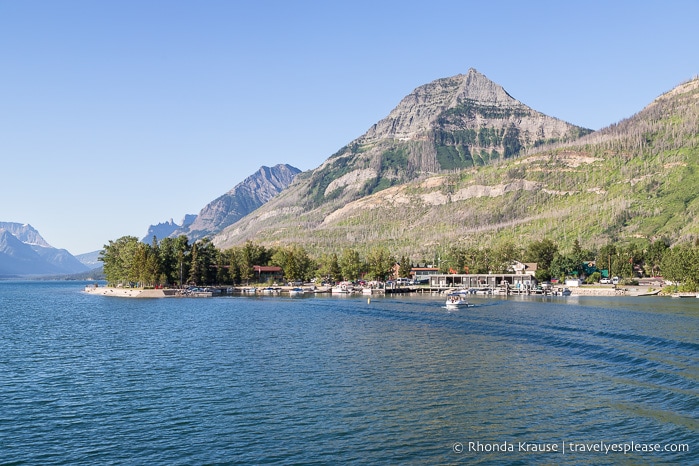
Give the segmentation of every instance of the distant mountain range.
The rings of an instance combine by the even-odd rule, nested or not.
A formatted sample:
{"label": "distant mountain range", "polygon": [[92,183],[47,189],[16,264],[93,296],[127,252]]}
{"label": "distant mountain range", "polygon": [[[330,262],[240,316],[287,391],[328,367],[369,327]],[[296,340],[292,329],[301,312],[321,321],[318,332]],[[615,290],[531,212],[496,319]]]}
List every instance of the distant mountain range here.
{"label": "distant mountain range", "polygon": [[48,244],[31,225],[9,222],[0,222],[0,276],[52,275],[63,274],[73,274],[88,271],[88,267],[79,261],[65,249],[57,249]]}
{"label": "distant mountain range", "polygon": [[149,243],[154,236],[159,239],[186,235],[191,242],[215,234],[244,217],[267,202],[290,185],[300,170],[288,164],[279,164],[272,167],[263,166],[255,173],[244,180],[229,191],[208,204],[196,215],[187,215],[180,226],[172,221],[149,226],[147,235],[142,240]]}
{"label": "distant mountain range", "polygon": [[[180,226],[171,221],[149,226],[148,233],[143,241],[150,242],[153,236],[160,239],[172,236],[187,235],[192,242],[211,234],[219,232],[267,202],[289,185],[300,170],[290,165],[281,164],[270,168],[264,166],[226,193],[205,206],[198,215],[186,215]],[[65,249],[57,249],[48,244],[34,228],[27,224],[8,222],[0,222],[0,277],[6,277],[58,275],[73,275],[91,271],[102,267],[102,263],[98,260],[100,251],[73,256]]]}
{"label": "distant mountain range", "polygon": [[[150,226],[143,242],[186,234],[192,242],[210,236],[216,246],[223,249],[252,240],[264,245],[300,244],[313,254],[351,247],[363,251],[382,244],[396,254],[405,254],[415,260],[433,257],[452,245],[490,245],[505,241],[521,247],[534,240],[550,238],[565,248],[577,240],[584,248],[595,248],[612,241],[645,243],[661,237],[670,242],[699,241],[699,197],[695,188],[699,183],[699,78],[688,81],[657,98],[634,116],[596,132],[547,116],[524,105],[476,70],[470,69],[467,74],[440,79],[419,87],[403,99],[388,116],[370,127],[364,135],[348,143],[315,169],[303,173],[288,164],[264,167],[206,206],[196,215],[187,215],[179,225],[172,221]],[[0,223],[0,275],[54,273],[87,267],[64,251],[53,248],[29,225]],[[97,253],[80,259],[93,267]]]}

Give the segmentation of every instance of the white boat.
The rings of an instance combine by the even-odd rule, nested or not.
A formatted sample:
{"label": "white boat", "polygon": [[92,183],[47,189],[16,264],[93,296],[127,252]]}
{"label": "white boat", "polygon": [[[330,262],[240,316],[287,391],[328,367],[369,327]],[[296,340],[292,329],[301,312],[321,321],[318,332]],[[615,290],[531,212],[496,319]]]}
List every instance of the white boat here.
{"label": "white boat", "polygon": [[342,283],[332,287],[331,292],[333,294],[351,294],[354,290],[353,286],[351,284],[347,283]]}
{"label": "white boat", "polygon": [[291,296],[301,296],[304,294],[304,290],[301,288],[293,288],[289,290],[290,297]]}
{"label": "white boat", "polygon": [[454,294],[449,294],[447,297],[445,305],[446,305],[446,308],[451,310],[456,309],[463,308],[471,306],[470,305],[464,296],[460,294],[456,293]]}

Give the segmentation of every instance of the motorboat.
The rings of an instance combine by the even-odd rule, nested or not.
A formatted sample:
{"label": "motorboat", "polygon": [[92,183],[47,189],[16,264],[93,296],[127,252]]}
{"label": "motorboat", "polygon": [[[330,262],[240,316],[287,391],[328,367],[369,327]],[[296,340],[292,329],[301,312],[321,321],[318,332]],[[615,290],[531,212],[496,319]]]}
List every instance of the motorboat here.
{"label": "motorboat", "polygon": [[289,295],[292,296],[301,296],[303,295],[305,291],[301,288],[296,287],[289,290]]}
{"label": "motorboat", "polygon": [[331,292],[333,294],[350,294],[354,292],[354,288],[351,283],[345,282],[344,282],[332,287]]}
{"label": "motorboat", "polygon": [[448,294],[445,305],[447,309],[451,310],[460,308],[469,307],[470,305],[466,299],[462,294],[458,293]]}

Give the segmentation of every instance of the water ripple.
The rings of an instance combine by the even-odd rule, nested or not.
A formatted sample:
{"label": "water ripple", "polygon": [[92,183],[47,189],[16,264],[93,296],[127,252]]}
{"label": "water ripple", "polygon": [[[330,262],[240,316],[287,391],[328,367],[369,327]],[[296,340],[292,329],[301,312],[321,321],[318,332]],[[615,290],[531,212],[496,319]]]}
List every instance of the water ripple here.
{"label": "water ripple", "polygon": [[[447,313],[438,299],[420,296],[378,299],[333,299],[233,298],[153,300],[123,300],[81,295],[72,284],[0,283],[0,464],[332,464],[338,463],[435,464],[506,464],[698,463],[699,376],[698,316],[687,302],[669,311],[645,310],[621,300],[544,301],[530,300],[478,300],[470,310]],[[589,454],[557,456],[494,452],[455,453],[451,447],[458,442],[502,443],[507,442],[686,442],[694,448],[688,453],[633,454],[611,457]]]}

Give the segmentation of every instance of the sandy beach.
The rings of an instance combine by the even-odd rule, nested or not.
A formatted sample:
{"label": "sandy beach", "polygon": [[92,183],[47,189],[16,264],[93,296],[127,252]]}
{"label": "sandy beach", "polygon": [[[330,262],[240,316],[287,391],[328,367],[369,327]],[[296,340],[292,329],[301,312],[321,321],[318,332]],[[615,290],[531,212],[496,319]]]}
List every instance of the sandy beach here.
{"label": "sandy beach", "polygon": [[163,298],[167,296],[175,294],[175,290],[153,289],[123,288],[88,285],[85,288],[84,292],[89,294],[98,295],[118,297],[137,298]]}

